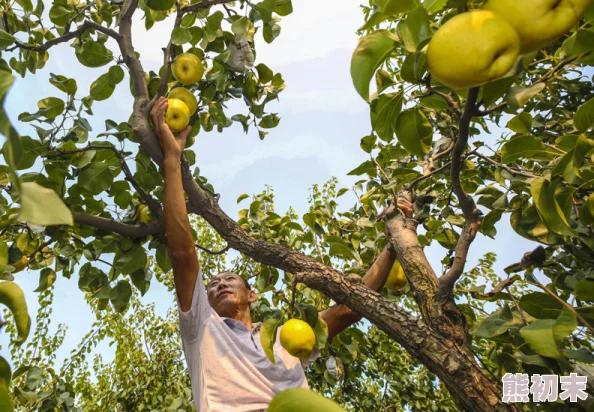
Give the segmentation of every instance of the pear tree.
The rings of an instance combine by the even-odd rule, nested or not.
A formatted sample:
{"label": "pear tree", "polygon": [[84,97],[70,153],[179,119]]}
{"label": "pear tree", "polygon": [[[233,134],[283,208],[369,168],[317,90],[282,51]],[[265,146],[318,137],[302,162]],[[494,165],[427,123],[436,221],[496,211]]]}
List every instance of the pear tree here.
{"label": "pear tree", "polygon": [[[461,84],[449,83],[441,71],[453,64],[444,53],[428,54],[434,40],[460,41],[452,51],[467,53],[463,24],[456,36],[439,36],[440,30],[467,13],[495,13],[507,1],[425,0],[372,0],[363,6],[364,20],[350,67],[354,89],[369,106],[372,132],[361,139],[360,147],[370,158],[348,174],[361,177],[353,188],[339,188],[336,180],[312,188],[309,211],[300,217],[292,209],[281,215],[275,211],[272,191],[240,196],[238,203],[250,201],[234,219],[218,206],[219,193],[200,172],[191,147],[183,153],[182,175],[188,213],[195,219],[193,233],[205,268],[231,248],[241,253],[233,269],[251,279],[260,295],[273,292],[254,304],[255,319],[263,321],[270,341],[280,323],[294,317],[310,323],[323,356],[308,369],[312,387],[351,410],[520,410],[520,405],[503,402],[501,379],[507,373],[592,375],[594,303],[594,89],[592,82],[594,9],[589,1],[563,0],[552,10],[535,0],[515,11],[524,28],[540,22],[537,15],[565,22],[574,2],[584,10],[566,28],[551,23],[547,35],[559,30],[553,38],[509,38],[517,55],[508,69]],[[286,87],[281,76],[263,63],[253,66],[256,43],[279,41],[281,18],[290,18],[291,0],[177,2],[170,0],[53,0],[16,0],[0,9],[0,132],[4,137],[0,213],[0,269],[4,282],[19,283],[12,266],[26,257],[29,270],[40,270],[39,298],[48,300],[61,279],[74,277],[102,325],[114,324],[113,315],[141,309],[136,294],[147,292],[155,266],[162,274],[156,281],[171,285],[171,261],[177,253],[168,249],[163,220],[163,155],[148,115],[155,101],[179,85],[171,68],[176,56],[190,52],[205,65],[201,80],[185,87],[199,100],[191,134],[225,131],[236,122],[247,132],[254,128],[261,140],[281,121],[265,107]],[[74,384],[75,374],[53,378],[51,363],[41,363],[42,354],[22,354],[15,345],[16,373],[9,372],[0,362],[0,396],[10,395],[13,403],[39,409],[50,397],[68,410],[77,410],[76,398],[97,389]],[[35,113],[24,112],[11,124],[3,104],[16,75],[27,79],[45,66],[55,45],[69,43],[79,64],[98,71],[90,90],[79,90],[76,79],[54,72],[48,81],[67,97],[41,96]],[[519,252],[502,274],[492,270],[496,257],[488,253],[474,268],[467,264],[469,249],[478,246],[483,236],[496,239],[503,224],[534,244],[532,249]],[[132,39],[133,16],[140,16],[146,31],[169,16],[176,20],[170,38],[163,40],[163,67],[147,74]],[[360,279],[387,244],[394,248],[408,284],[398,292],[373,292]],[[98,133],[90,127],[94,102],[109,99],[128,74],[133,101],[127,122],[106,121],[106,131]],[[333,300],[373,325],[366,334],[354,326],[327,342],[324,324],[314,315]],[[465,70],[485,53],[500,58],[500,51],[487,42],[466,58],[453,62]],[[45,342],[41,327],[30,341],[50,358],[57,342]],[[187,406],[182,382],[159,385],[160,394],[169,392]],[[338,210],[338,198],[350,190],[357,192],[358,204],[347,210]],[[128,387],[123,373],[118,389],[142,403],[142,392]],[[231,114],[225,102],[243,99],[247,112]],[[443,254],[440,267],[428,263],[429,248]],[[16,317],[7,315],[8,331],[17,333]],[[546,410],[570,405],[542,403],[531,407]],[[26,123],[36,132],[33,137],[18,133]],[[92,264],[98,261],[110,263],[108,274]],[[38,319],[50,319],[49,302]],[[122,356],[139,350],[122,344]],[[109,400],[124,407],[124,395]],[[99,380],[104,395],[114,391]],[[136,164],[135,174],[127,166],[132,157]],[[37,160],[43,163],[42,171],[32,170]],[[588,400],[572,406],[587,410]],[[115,52],[106,46],[108,41],[118,45]],[[208,247],[214,236],[218,248]]]}

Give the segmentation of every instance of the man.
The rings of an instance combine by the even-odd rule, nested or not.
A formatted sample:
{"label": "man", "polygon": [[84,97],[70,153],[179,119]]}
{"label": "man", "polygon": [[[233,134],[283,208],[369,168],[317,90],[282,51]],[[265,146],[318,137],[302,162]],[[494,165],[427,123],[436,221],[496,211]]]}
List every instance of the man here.
{"label": "man", "polygon": [[[259,332],[261,323],[252,324],[250,304],[259,298],[244,278],[232,272],[218,273],[205,289],[190,227],[182,185],[180,159],[191,129],[190,125],[175,138],[164,120],[168,101],[161,96],[151,111],[154,127],[164,153],[164,220],[178,303],[182,343],[192,383],[192,393],[197,410],[201,412],[264,411],[276,393],[292,387],[309,388],[303,368],[319,356],[319,350],[315,350],[307,360],[301,360],[290,355],[279,343],[280,329],[273,349],[276,361],[274,366],[267,358],[261,346]],[[329,339],[361,319],[344,305],[336,305],[319,313],[319,317],[328,323]],[[395,259],[395,253],[386,247],[362,280],[367,286],[377,291],[383,287]]]}

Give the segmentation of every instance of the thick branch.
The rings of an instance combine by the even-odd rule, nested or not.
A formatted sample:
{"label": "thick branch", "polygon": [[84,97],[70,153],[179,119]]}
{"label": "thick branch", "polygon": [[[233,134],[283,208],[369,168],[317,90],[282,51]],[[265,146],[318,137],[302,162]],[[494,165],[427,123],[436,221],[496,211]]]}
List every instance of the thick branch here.
{"label": "thick branch", "polygon": [[448,299],[453,287],[463,272],[470,245],[474,239],[478,230],[479,222],[479,212],[472,197],[465,193],[461,183],[460,176],[463,164],[464,152],[467,146],[469,137],[470,124],[473,114],[476,110],[476,102],[480,88],[472,88],[469,91],[465,109],[459,123],[459,134],[452,152],[452,157],[451,178],[453,190],[457,197],[466,221],[455,250],[455,255],[453,263],[450,269],[445,275],[440,278],[438,297],[439,301],[444,301]]}
{"label": "thick branch", "polygon": [[512,405],[500,404],[499,387],[486,377],[474,361],[470,353],[461,352],[452,346],[452,342],[444,338],[395,303],[383,298],[380,294],[368,288],[359,279],[342,276],[332,269],[326,268],[321,272],[296,272],[294,281],[305,283],[308,287],[316,289],[331,297],[336,301],[345,304],[359,315],[371,320],[379,328],[400,344],[415,358],[422,362],[431,372],[435,373],[448,388],[465,411],[518,410]]}
{"label": "thick branch", "polygon": [[84,33],[87,29],[94,29],[103,33],[113,38],[119,42],[121,38],[120,34],[112,30],[102,26],[90,20],[86,20],[78,29],[72,32],[68,32],[62,36],[49,41],[39,46],[33,46],[27,45],[17,40],[14,46],[5,50],[8,51],[12,51],[17,48],[33,51],[40,52],[46,51],[53,46],[70,40],[78,37]]}
{"label": "thick branch", "polygon": [[164,231],[164,224],[162,219],[157,220],[146,224],[133,225],[120,222],[115,220],[73,211],[73,216],[75,223],[94,227],[103,230],[120,234],[120,235],[134,239],[154,234],[161,233]]}
{"label": "thick branch", "polygon": [[118,42],[122,56],[126,65],[129,69],[133,84],[135,100],[141,98],[148,99],[148,91],[144,75],[144,71],[138,58],[136,57],[132,43],[132,36],[131,31],[132,21],[132,17],[138,5],[138,0],[127,0],[122,9],[122,16],[120,22],[119,33],[121,37]]}

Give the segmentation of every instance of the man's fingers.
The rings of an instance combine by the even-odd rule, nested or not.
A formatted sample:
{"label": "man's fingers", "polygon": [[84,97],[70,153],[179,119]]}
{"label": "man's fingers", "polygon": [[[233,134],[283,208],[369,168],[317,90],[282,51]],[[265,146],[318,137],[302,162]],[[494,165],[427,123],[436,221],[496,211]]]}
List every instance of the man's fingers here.
{"label": "man's fingers", "polygon": [[185,145],[185,143],[187,139],[188,138],[192,128],[189,124],[184,130],[182,130],[178,136],[177,140],[181,143]]}

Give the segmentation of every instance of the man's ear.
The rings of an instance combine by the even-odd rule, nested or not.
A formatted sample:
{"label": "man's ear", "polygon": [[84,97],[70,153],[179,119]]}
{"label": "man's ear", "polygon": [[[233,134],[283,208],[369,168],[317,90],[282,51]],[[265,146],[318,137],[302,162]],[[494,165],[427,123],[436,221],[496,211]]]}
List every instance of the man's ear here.
{"label": "man's ear", "polygon": [[253,303],[254,302],[258,299],[258,295],[255,291],[251,290],[249,292],[248,301],[249,303]]}

